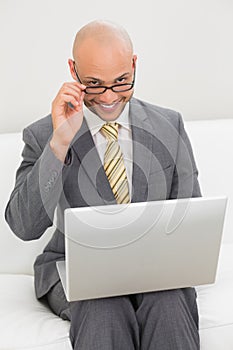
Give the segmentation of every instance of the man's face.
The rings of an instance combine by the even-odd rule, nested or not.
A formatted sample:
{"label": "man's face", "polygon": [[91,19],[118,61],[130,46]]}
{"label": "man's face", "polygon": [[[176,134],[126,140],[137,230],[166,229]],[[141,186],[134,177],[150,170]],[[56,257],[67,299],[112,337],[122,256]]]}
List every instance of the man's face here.
{"label": "man's face", "polygon": [[[132,83],[134,76],[136,57],[126,49],[122,42],[117,42],[113,45],[101,45],[94,42],[85,43],[79,50],[76,58],[75,56],[75,64],[76,70],[81,81],[85,86],[90,87],[104,86],[108,87],[114,85]],[[126,103],[129,101],[133,94],[133,89],[122,92],[117,92],[107,89],[103,94],[85,94],[84,102],[87,107],[105,121],[113,121],[120,115],[124,108]],[[71,72],[73,77],[74,72]]]}

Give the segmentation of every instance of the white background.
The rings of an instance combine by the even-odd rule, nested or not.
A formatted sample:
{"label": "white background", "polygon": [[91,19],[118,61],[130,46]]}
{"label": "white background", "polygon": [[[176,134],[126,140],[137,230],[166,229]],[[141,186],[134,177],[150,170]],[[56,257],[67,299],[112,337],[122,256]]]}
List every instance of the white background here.
{"label": "white background", "polygon": [[68,68],[67,59],[71,56],[73,40],[78,29],[89,21],[96,19],[108,19],[119,23],[127,29],[133,41],[138,60],[135,96],[156,104],[172,108],[181,112],[185,120],[233,117],[233,0],[146,0],[142,1],[120,0],[116,1],[104,0],[68,0],[64,1],[54,0],[0,0],[0,41],[1,45],[0,66],[0,132],[20,131],[27,125],[37,119],[49,114],[52,100],[63,82],[71,80]]}

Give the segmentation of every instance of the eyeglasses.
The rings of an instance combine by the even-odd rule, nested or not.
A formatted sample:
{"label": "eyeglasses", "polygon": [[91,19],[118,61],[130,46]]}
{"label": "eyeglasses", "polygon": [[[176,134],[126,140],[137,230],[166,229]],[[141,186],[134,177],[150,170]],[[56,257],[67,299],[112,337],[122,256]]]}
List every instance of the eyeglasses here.
{"label": "eyeglasses", "polygon": [[[135,81],[135,79],[136,65],[134,69],[134,74],[132,83],[118,84],[107,87],[108,86],[95,86],[91,87],[87,86],[84,91],[87,94],[101,94],[105,93],[106,90],[110,89],[114,92],[118,93],[119,92],[123,92],[131,90],[133,88]],[[78,80],[81,84],[83,84],[80,79],[77,72],[75,64],[75,61],[73,61],[74,69],[76,76]]]}

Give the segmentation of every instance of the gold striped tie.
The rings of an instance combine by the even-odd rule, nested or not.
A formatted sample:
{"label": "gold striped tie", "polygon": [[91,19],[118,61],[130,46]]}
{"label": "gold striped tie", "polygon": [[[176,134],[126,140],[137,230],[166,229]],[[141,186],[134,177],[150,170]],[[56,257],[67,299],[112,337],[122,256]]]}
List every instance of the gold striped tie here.
{"label": "gold striped tie", "polygon": [[104,159],[104,169],[108,179],[114,195],[118,204],[125,203],[129,203],[130,201],[128,185],[126,170],[124,165],[123,156],[120,147],[118,143],[118,123],[108,123],[103,125],[101,131],[108,141],[107,148],[105,152]]}

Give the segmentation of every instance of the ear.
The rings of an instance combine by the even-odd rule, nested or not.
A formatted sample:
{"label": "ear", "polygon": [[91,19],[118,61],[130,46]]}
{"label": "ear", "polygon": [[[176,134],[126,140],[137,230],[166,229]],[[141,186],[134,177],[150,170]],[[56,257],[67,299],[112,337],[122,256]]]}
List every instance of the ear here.
{"label": "ear", "polygon": [[71,59],[68,59],[68,63],[71,75],[74,80],[78,80],[77,79],[75,72],[74,67],[75,62]]}
{"label": "ear", "polygon": [[137,55],[133,55],[133,57],[132,62],[133,60],[132,64],[132,68],[135,68],[137,59]]}

